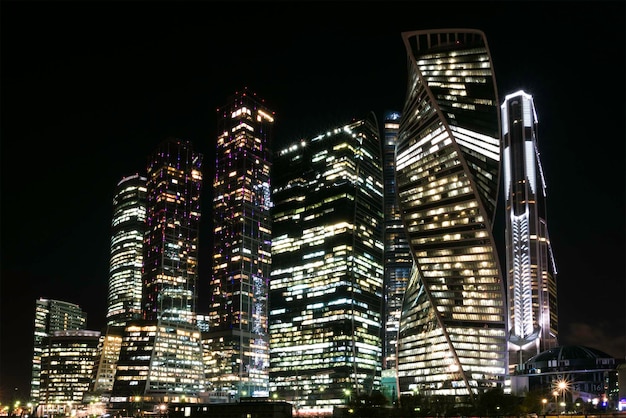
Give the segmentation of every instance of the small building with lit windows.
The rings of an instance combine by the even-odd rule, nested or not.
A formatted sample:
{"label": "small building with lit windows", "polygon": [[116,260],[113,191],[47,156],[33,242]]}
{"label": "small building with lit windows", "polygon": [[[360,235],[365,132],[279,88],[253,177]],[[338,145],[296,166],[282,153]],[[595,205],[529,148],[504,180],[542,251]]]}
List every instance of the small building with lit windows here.
{"label": "small building with lit windows", "polygon": [[544,397],[545,413],[556,412],[573,412],[614,411],[618,408],[619,394],[618,375],[617,371],[618,363],[616,359],[601,351],[593,348],[577,345],[563,345],[544,351],[528,360],[512,377],[512,386],[516,387],[518,392],[530,392],[537,393]]}
{"label": "small building with lit windows", "polygon": [[41,381],[38,415],[62,415],[73,416],[86,406],[82,397],[90,390],[95,373],[99,341],[101,335],[100,331],[82,330],[66,330],[62,331],[55,331],[50,335],[43,338],[42,345],[40,383]]}

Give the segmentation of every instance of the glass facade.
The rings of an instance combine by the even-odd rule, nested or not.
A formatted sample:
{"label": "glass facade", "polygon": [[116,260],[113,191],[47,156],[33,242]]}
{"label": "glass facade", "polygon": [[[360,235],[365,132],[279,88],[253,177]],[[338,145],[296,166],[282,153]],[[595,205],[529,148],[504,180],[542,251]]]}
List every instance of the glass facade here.
{"label": "glass facade", "polygon": [[368,394],[379,387],[382,364],[383,242],[383,183],[382,150],[376,117],[372,115],[333,129],[312,138],[296,142],[275,154],[273,174],[273,230],[269,325],[270,333],[270,389],[273,397],[291,402],[299,413],[330,413],[334,407],[346,404],[353,395]]}
{"label": "glass facade", "polygon": [[198,242],[200,215],[200,195],[202,183],[202,155],[193,151],[191,142],[169,137],[160,144],[150,157],[147,169],[147,232],[144,243],[143,298],[144,319],[175,321],[195,323],[196,287],[198,268]]}
{"label": "glass facade", "polygon": [[31,386],[31,399],[35,402],[41,402],[40,391],[41,357],[44,350],[43,339],[51,335],[56,331],[79,330],[85,329],[87,319],[87,315],[78,305],[63,301],[40,298],[35,303],[33,364]]}
{"label": "glass facade", "polygon": [[501,107],[502,122],[504,186],[506,214],[506,257],[509,311],[509,365],[511,375],[533,356],[557,346],[558,328],[556,270],[546,223],[546,187],[537,144],[537,117],[532,96],[522,91],[507,95]]}
{"label": "glass facade", "polygon": [[125,177],[117,184],[113,200],[113,213],[111,227],[111,251],[109,277],[107,320],[108,326],[124,326],[128,320],[141,318],[143,250],[143,241],[146,228],[146,211],[147,197],[146,178],[136,174],[129,177]]}
{"label": "glass facade", "polygon": [[397,139],[401,115],[397,112],[388,112],[385,116],[383,134],[384,134],[383,153],[384,203],[384,240],[385,244],[384,257],[384,313],[383,372],[387,378],[382,383],[382,392],[392,401],[397,400],[399,393],[397,386],[397,350],[398,334],[402,304],[412,265],[412,259],[398,204],[395,175],[395,162]]}
{"label": "glass facade", "polygon": [[195,325],[179,321],[139,321],[130,321],[125,329],[122,339],[116,374],[110,401],[118,410],[123,408],[135,415],[140,411],[158,411],[158,406],[162,403],[179,402],[184,401],[197,404],[201,392],[205,390],[204,367],[202,361],[202,348],[200,332]]}
{"label": "glass facade", "polygon": [[147,170],[146,232],[144,242],[143,271],[142,320],[127,321],[123,334],[111,398],[113,407],[137,414],[144,410],[154,408],[157,403],[166,402],[184,397],[191,402],[197,401],[198,393],[204,390],[204,380],[200,332],[196,324],[196,292],[198,269],[198,238],[199,234],[202,154],[194,151],[191,142],[175,138],[168,138],[157,146],[156,150],[149,156]]}
{"label": "glass facade", "polygon": [[113,388],[115,374],[117,366],[117,362],[120,354],[123,332],[124,328],[109,326],[105,335],[101,338],[98,349],[99,357],[96,375],[94,382],[93,392],[97,395],[104,394],[110,394]]}
{"label": "glass facade", "polygon": [[76,409],[83,404],[83,397],[90,389],[94,377],[100,337],[100,331],[74,330],[56,331],[42,339],[42,344],[45,348],[42,353],[41,360],[41,371],[40,406],[38,410],[42,416],[64,415],[69,416],[76,416]]}
{"label": "glass facade", "polygon": [[203,341],[210,355],[206,360],[210,390],[216,393],[228,393],[232,398],[268,396],[269,345],[267,331],[267,301],[271,263],[271,251],[270,144],[275,116],[255,94],[245,90],[231,96],[227,104],[218,109],[218,134],[216,148],[215,175],[213,185],[213,263],[209,291],[210,303],[208,317],[209,332],[203,334]]}
{"label": "glass facade", "polygon": [[505,290],[492,230],[498,192],[500,168],[500,131],[499,106],[490,54],[484,33],[471,29],[406,32],[402,34],[408,56],[408,88],[399,130],[396,163],[396,175],[399,203],[415,266],[404,299],[400,324],[398,358],[399,385],[402,393],[455,396],[458,402],[470,401],[483,391],[502,386],[506,372],[507,354]]}

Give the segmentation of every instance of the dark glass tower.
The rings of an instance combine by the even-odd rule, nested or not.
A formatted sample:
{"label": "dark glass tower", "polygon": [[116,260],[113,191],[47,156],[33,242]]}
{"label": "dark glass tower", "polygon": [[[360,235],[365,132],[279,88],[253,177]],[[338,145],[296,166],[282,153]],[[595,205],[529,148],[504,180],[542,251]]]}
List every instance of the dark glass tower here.
{"label": "dark glass tower", "polygon": [[200,195],[202,183],[202,155],[193,151],[191,142],[169,137],[159,145],[149,159],[147,170],[148,179],[147,186],[147,232],[144,243],[143,298],[144,318],[150,320],[162,320],[195,323],[196,288],[198,261],[198,242],[200,215]]}
{"label": "dark glass tower", "polygon": [[556,270],[551,249],[546,220],[546,187],[537,144],[537,117],[532,96],[522,91],[507,95],[501,107],[502,118],[504,185],[506,208],[506,255],[509,310],[509,361],[511,373],[532,357],[544,351],[557,346],[558,329]]}
{"label": "dark glass tower", "polygon": [[146,228],[146,211],[147,197],[146,178],[136,174],[124,178],[117,184],[113,200],[113,213],[111,227],[111,251],[109,277],[107,320],[108,326],[124,326],[128,320],[141,318],[142,312],[141,308],[142,294],[143,241]]}
{"label": "dark glass tower", "polygon": [[492,63],[485,35],[477,29],[444,29],[402,33],[408,56],[408,88],[400,126],[396,162],[397,184],[400,207],[416,268],[407,288],[401,321],[398,361],[400,390],[404,393],[453,396],[457,404],[470,400],[483,391],[503,386],[506,373],[507,353],[505,288],[502,278],[492,229],[497,199],[500,169],[500,129],[499,106]]}
{"label": "dark glass tower", "polygon": [[330,130],[318,136],[295,143],[275,154],[273,177],[273,213],[272,272],[270,296],[270,382],[272,394],[293,403],[300,413],[331,413],[334,407],[347,403],[351,397],[369,393],[379,385],[382,359],[383,237],[383,184],[381,147],[377,119],[372,115]]}
{"label": "dark glass tower", "polygon": [[218,109],[218,134],[216,150],[216,168],[213,186],[213,264],[210,284],[209,331],[203,337],[205,348],[210,352],[208,378],[212,391],[229,393],[231,397],[268,396],[269,348],[267,330],[267,301],[271,260],[270,144],[274,119],[273,113],[253,94],[245,90],[232,95],[227,104]]}
{"label": "dark glass tower", "polygon": [[397,351],[398,333],[402,304],[412,265],[412,260],[398,205],[395,175],[395,159],[400,117],[399,112],[388,112],[385,116],[384,124],[383,163],[384,193],[384,240],[385,244],[384,259],[384,316],[383,367],[381,384],[383,393],[393,401],[397,400],[399,393],[397,386]]}

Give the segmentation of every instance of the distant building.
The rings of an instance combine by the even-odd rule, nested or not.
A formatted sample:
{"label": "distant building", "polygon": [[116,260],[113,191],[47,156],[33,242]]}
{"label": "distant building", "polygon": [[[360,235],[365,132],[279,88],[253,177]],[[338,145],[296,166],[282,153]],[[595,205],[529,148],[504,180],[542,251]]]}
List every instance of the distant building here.
{"label": "distant building", "polygon": [[546,350],[558,346],[558,324],[556,270],[551,248],[546,219],[546,185],[540,160],[537,139],[537,117],[532,96],[522,90],[506,96],[501,108],[502,121],[504,185],[506,216],[506,257],[508,286],[509,370],[512,374],[530,358]]}
{"label": "distant building", "polygon": [[398,352],[398,370],[400,390],[402,394],[438,395],[454,397],[456,405],[472,402],[483,392],[504,386],[507,366],[507,346],[505,288],[500,269],[493,230],[500,176],[500,129],[499,106],[491,57],[484,32],[471,29],[439,29],[403,33],[409,64],[408,90],[399,129],[396,162],[396,184],[403,221],[416,268],[407,287],[400,324]]}
{"label": "distant building", "polygon": [[382,364],[383,230],[383,165],[378,123],[373,113],[365,117],[331,129],[319,135],[298,141],[275,153],[273,175],[273,210],[272,275],[269,301],[270,357],[270,396],[292,403],[298,412],[314,414],[331,413],[335,407],[346,404],[351,398],[379,389]]}
{"label": "distant building", "polygon": [[544,413],[569,413],[573,412],[586,414],[601,411],[614,411],[618,409],[619,399],[618,371],[619,365],[614,358],[599,350],[588,347],[575,345],[553,347],[532,357],[517,369],[516,374],[513,378],[514,384],[520,388],[519,392],[532,392],[540,395],[544,401],[545,407]]}
{"label": "distant building", "polygon": [[213,182],[213,262],[209,290],[208,332],[204,333],[203,340],[207,354],[206,362],[209,390],[219,393],[228,392],[233,399],[268,396],[269,347],[267,329],[267,301],[271,261],[270,175],[271,161],[270,147],[274,116],[261,99],[246,89],[232,95],[226,104],[218,109],[218,134],[215,155],[215,175]]}
{"label": "distant building", "polygon": [[111,224],[111,249],[108,293],[107,322],[108,326],[124,326],[128,320],[141,319],[142,311],[142,292],[143,242],[146,229],[146,210],[147,198],[146,177],[136,174],[124,178],[117,184],[113,200],[113,214]]}
{"label": "distant building", "polygon": [[77,415],[77,410],[83,408],[83,398],[90,390],[95,374],[100,331],[76,330],[68,330],[66,331],[56,331],[43,338],[42,342],[40,402],[38,409],[38,416],[45,416],[59,415],[73,416]]}
{"label": "distant building", "polygon": [[43,398],[40,394],[40,380],[42,355],[46,347],[43,340],[57,331],[82,330],[86,328],[87,315],[78,305],[68,302],[50,299],[41,298],[36,301],[35,306],[33,357],[33,364],[31,386],[31,394],[30,398],[36,403],[41,403]]}
{"label": "distant building", "polygon": [[403,301],[412,266],[412,258],[398,205],[395,172],[395,161],[398,131],[400,124],[400,114],[396,112],[388,112],[385,116],[383,132],[383,169],[384,191],[384,290],[383,311],[384,316],[383,367],[382,391],[393,403],[397,400],[399,393],[397,383],[397,353],[398,333]]}

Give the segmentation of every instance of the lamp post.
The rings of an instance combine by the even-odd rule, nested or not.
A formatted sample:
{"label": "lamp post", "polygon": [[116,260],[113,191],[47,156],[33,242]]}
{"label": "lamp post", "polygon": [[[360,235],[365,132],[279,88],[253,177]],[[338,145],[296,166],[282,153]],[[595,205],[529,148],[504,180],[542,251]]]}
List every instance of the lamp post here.
{"label": "lamp post", "polygon": [[545,417],[546,411],[546,405],[548,400],[545,398],[543,398],[542,401],[542,411],[543,411],[542,413]]}
{"label": "lamp post", "polygon": [[350,403],[351,399],[351,393],[350,389],[344,389],[344,394],[347,398],[348,404]]}
{"label": "lamp post", "polygon": [[559,392],[561,392],[562,398],[561,404],[563,412],[563,413],[567,412],[565,410],[566,403],[565,400],[565,393],[568,389],[568,382],[565,380],[561,380],[557,382],[557,387]]}
{"label": "lamp post", "polygon": [[555,412],[558,413],[558,391],[554,390],[556,391],[553,391],[554,400],[555,408]]}

